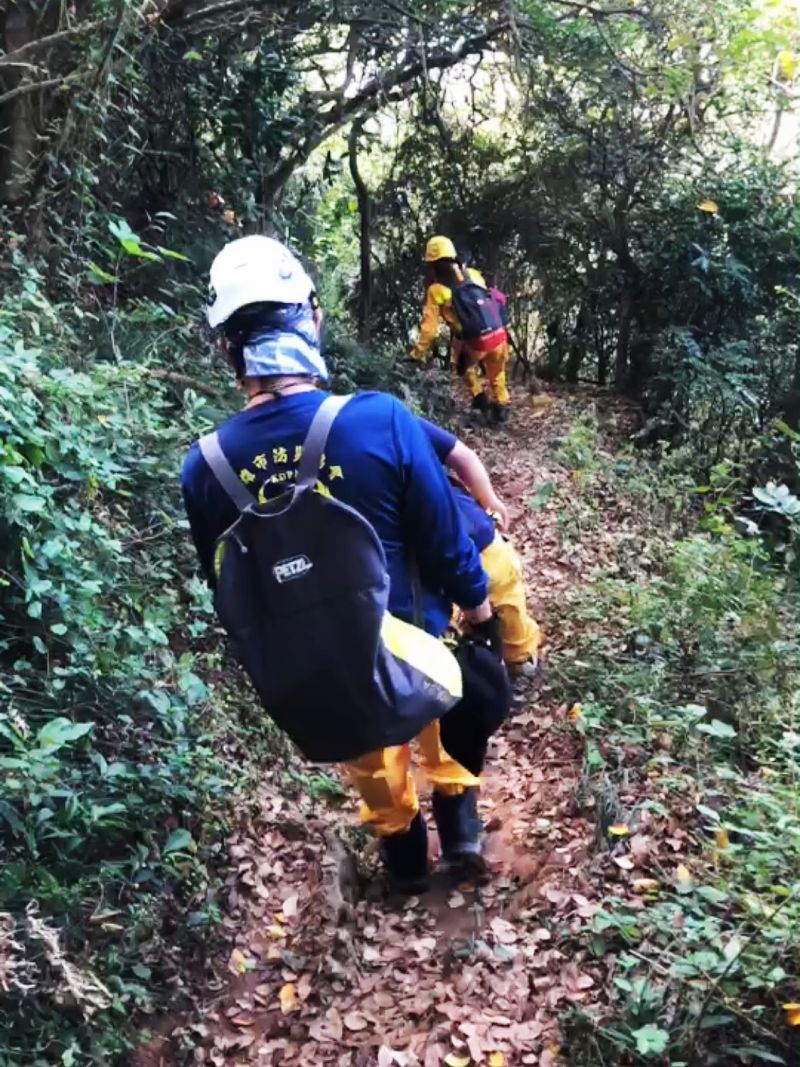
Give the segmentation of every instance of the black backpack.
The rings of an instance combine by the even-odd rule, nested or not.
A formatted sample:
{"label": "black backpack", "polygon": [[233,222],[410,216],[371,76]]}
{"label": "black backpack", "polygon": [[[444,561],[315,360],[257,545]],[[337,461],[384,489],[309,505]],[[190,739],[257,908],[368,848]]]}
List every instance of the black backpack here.
{"label": "black backpack", "polygon": [[352,760],[380,748],[410,742],[429,721],[440,718],[461,696],[461,674],[457,661],[439,639],[387,613],[389,581],[383,548],[373,527],[355,509],[315,490],[322,456],[333,420],[350,397],[328,397],[321,404],[307,434],[294,488],[274,500],[259,504],[224,456],[216,432],[201,439],[199,448],[217,479],[241,513],[237,521],[218,540],[214,554],[216,610],[235,647],[237,657],[252,680],[266,711],[311,761],[326,763]]}
{"label": "black backpack", "polygon": [[500,306],[488,289],[471,279],[465,268],[462,282],[452,287],[452,305],[461,327],[461,338],[467,341],[480,338],[503,328],[503,320]]}

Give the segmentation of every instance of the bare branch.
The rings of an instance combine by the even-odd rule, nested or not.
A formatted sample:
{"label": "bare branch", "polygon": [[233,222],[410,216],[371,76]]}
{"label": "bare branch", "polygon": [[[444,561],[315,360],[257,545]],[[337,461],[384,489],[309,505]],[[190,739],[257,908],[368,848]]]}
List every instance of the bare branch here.
{"label": "bare branch", "polygon": [[446,69],[455,65],[502,35],[509,27],[509,20],[503,19],[471,37],[460,39],[452,49],[437,52],[400,65],[388,71],[371,76],[356,94],[346,99],[340,91],[336,104],[318,114],[319,124],[265,177],[263,190],[267,199],[273,197],[284,185],[296,167],[300,165],[316,147],[356,116],[377,106],[381,99],[393,99],[392,90],[399,90],[399,98],[408,95],[404,89],[432,69]]}
{"label": "bare branch", "polygon": [[25,82],[10,90],[0,95],[0,105],[1,105],[20,96],[26,95],[34,92],[68,84],[70,80],[68,76],[61,76],[34,82]]}
{"label": "bare branch", "polygon": [[0,66],[16,66],[21,57],[50,47],[60,42],[88,35],[98,29],[114,25],[116,17],[110,17],[81,24],[66,30],[63,30],[29,42],[10,53],[0,55]]}
{"label": "bare branch", "polygon": [[558,6],[567,8],[580,13],[587,12],[594,20],[621,16],[639,18],[651,20],[653,15],[648,6],[611,8],[596,7],[588,3],[584,3],[579,0],[551,0]]}

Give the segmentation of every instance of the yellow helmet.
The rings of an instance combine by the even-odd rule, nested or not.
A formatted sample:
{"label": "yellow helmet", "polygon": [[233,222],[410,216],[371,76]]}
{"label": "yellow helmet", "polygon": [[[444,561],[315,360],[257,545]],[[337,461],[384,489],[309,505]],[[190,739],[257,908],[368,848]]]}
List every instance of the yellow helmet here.
{"label": "yellow helmet", "polygon": [[455,247],[452,241],[446,236],[438,235],[430,238],[426,245],[424,257],[424,261],[428,263],[443,259],[457,259],[457,255]]}

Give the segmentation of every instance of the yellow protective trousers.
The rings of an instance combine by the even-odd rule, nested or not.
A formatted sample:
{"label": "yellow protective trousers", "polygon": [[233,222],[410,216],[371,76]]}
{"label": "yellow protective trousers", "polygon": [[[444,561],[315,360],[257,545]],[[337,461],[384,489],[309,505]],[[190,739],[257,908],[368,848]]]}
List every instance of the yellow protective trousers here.
{"label": "yellow protective trousers", "polygon": [[[377,750],[345,765],[348,776],[361,797],[361,815],[364,822],[372,825],[378,834],[383,836],[406,831],[420,808],[411,763],[411,743]],[[460,794],[467,787],[480,785],[479,779],[448,755],[441,743],[439,721],[433,721],[424,728],[414,741],[418,751],[420,765],[429,783],[438,791],[447,795]]]}
{"label": "yellow protective trousers", "polygon": [[519,557],[512,544],[497,533],[492,542],[481,552],[481,560],[489,581],[488,597],[499,617],[505,663],[510,665],[523,663],[536,654],[542,640],[540,628],[527,609],[525,582]]}
{"label": "yellow protective trousers", "polygon": [[478,370],[481,364],[484,370],[491,400],[501,405],[506,405],[510,402],[506,376],[506,366],[508,358],[508,345],[506,341],[495,348],[485,352],[472,351],[468,350],[468,365],[464,378],[471,397],[479,396],[484,390],[484,385],[479,376]]}

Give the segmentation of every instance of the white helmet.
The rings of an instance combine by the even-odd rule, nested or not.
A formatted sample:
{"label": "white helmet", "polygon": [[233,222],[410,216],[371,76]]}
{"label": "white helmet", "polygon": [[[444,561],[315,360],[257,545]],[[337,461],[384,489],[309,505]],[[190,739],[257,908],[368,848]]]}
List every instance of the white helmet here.
{"label": "white helmet", "polygon": [[277,240],[261,235],[251,235],[233,241],[224,247],[214,259],[210,272],[210,285],[207,314],[209,325],[213,328],[220,326],[237,310],[252,303],[269,302],[288,304],[300,304],[308,300],[314,289],[314,285],[295,256]]}

